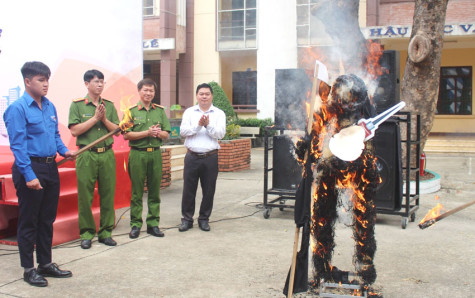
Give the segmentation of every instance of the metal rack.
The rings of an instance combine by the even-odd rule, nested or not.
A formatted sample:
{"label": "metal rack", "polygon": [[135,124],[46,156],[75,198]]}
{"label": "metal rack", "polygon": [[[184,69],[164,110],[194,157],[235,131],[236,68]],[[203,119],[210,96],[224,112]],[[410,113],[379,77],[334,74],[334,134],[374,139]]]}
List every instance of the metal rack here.
{"label": "metal rack", "polygon": [[[419,208],[420,192],[420,150],[420,141],[421,137],[420,128],[420,115],[416,116],[415,140],[412,137],[412,125],[413,125],[410,112],[399,112],[392,116],[391,118],[406,126],[405,135],[404,139],[401,138],[401,143],[405,144],[401,155],[406,158],[402,161],[403,179],[405,182],[405,187],[403,187],[401,209],[397,211],[385,209],[376,208],[377,213],[394,215],[398,215],[402,216],[401,222],[401,226],[404,230],[407,227],[408,221],[415,222],[416,212]],[[415,185],[414,192],[411,194],[411,174],[415,173]],[[413,153],[411,147],[415,146],[415,152]],[[411,165],[411,156],[415,162]]]}
{"label": "metal rack", "polygon": [[[412,132],[413,122],[410,112],[399,112],[390,118],[405,126],[405,138],[401,138],[401,143],[405,145],[401,154],[406,158],[402,161],[403,179],[406,182],[402,192],[401,204],[401,208],[397,210],[393,210],[381,208],[376,208],[377,213],[402,216],[401,227],[405,229],[409,221],[415,222],[416,212],[419,208],[420,192],[420,153],[421,155],[420,142],[421,137],[420,128],[420,115],[416,115],[416,123],[415,132]],[[273,165],[270,168],[269,161],[269,152],[273,150],[273,143],[270,142],[276,134],[284,134],[285,129],[273,127],[266,127],[264,131],[264,191],[263,206],[265,210],[263,214],[264,218],[269,219],[272,208],[279,208],[282,212],[285,208],[290,209],[294,209],[294,204],[288,204],[287,200],[295,200],[296,189],[287,189],[272,187],[269,184],[269,173],[274,170]],[[415,183],[414,191],[411,194],[411,175],[414,175]],[[278,196],[270,200],[270,195]],[[416,138],[411,137],[414,134]],[[411,159],[413,160],[412,166]]]}
{"label": "metal rack", "polygon": [[[273,141],[273,136],[278,133],[283,136],[285,129],[281,128],[271,127],[269,126],[264,129],[265,134],[264,135],[264,194],[263,205],[265,209],[263,215],[266,220],[270,217],[270,213],[273,207],[279,208],[280,212],[284,210],[284,208],[289,208],[293,209],[294,205],[286,204],[287,200],[295,200],[296,189],[269,188],[269,172],[273,171],[273,166],[269,168],[269,151],[272,151],[274,143],[270,144],[269,140],[272,139]],[[270,200],[268,195],[277,195],[277,198]]]}

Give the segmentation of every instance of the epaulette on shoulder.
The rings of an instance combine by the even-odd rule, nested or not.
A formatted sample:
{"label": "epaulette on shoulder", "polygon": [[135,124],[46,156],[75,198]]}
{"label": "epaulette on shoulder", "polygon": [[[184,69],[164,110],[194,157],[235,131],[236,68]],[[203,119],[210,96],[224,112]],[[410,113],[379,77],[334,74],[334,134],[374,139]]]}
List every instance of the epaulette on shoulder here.
{"label": "epaulette on shoulder", "polygon": [[112,104],[112,101],[104,98],[101,99],[104,101],[111,102]]}
{"label": "epaulette on shoulder", "polygon": [[78,102],[86,100],[86,98],[76,98],[78,99],[74,99],[73,102]]}
{"label": "epaulette on shoulder", "polygon": [[164,106],[153,103],[154,106],[159,108],[164,109]]}
{"label": "epaulette on shoulder", "polygon": [[130,110],[138,106],[138,104],[137,104],[130,106],[128,109]]}

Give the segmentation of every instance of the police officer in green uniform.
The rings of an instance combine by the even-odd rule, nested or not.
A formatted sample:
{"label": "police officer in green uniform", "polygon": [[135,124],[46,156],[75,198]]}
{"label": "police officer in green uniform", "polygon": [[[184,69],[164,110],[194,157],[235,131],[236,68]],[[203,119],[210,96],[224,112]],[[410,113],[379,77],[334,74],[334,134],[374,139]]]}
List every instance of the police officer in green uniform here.
{"label": "police officer in green uniform", "polygon": [[[91,246],[91,242],[96,233],[95,221],[91,210],[96,182],[97,181],[100,200],[100,225],[98,233],[99,242],[112,247],[118,244],[111,238],[115,217],[114,202],[116,178],[116,166],[115,157],[112,146],[114,138],[110,137],[77,157],[76,162],[78,197],[79,228],[82,248],[88,250]],[[77,144],[80,148],[94,141],[117,128],[119,123],[117,111],[112,102],[102,98],[101,94],[104,88],[104,76],[102,72],[94,69],[87,71],[84,75],[84,81],[88,92],[86,97],[74,100],[70,107],[69,118],[69,128],[73,136],[77,137]]]}
{"label": "police officer in green uniform", "polygon": [[168,139],[171,129],[169,121],[162,106],[152,103],[152,101],[155,95],[156,85],[154,81],[149,79],[143,79],[137,85],[140,98],[140,102],[129,109],[131,117],[133,121],[133,127],[129,128],[124,135],[124,139],[129,140],[129,145],[131,149],[129,154],[128,167],[129,176],[131,180],[131,203],[130,220],[131,230],[128,236],[133,239],[138,237],[143,223],[142,217],[144,185],[146,178],[148,191],[148,212],[146,217],[147,233],[157,237],[163,237],[164,233],[159,229],[160,211],[160,188],[162,176],[162,157],[160,147],[164,140]]}

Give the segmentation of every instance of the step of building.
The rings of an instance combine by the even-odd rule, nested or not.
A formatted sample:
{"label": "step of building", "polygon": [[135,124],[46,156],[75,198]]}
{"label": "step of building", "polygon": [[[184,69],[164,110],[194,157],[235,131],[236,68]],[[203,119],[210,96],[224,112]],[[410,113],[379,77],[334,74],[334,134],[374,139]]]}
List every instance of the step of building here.
{"label": "step of building", "polygon": [[475,136],[471,134],[469,135],[453,135],[448,134],[442,135],[429,136],[424,148],[424,153],[465,153],[470,154],[475,153]]}
{"label": "step of building", "polygon": [[171,166],[171,170],[170,168],[171,174],[171,180],[173,181],[178,180],[182,180],[183,178],[184,159],[187,151],[187,148],[183,145],[165,145],[167,146],[163,146],[163,148],[169,148],[171,153],[171,161],[170,159]]}
{"label": "step of building", "polygon": [[176,166],[171,168],[171,180],[173,181],[182,180],[183,178],[183,172],[184,166]]}
{"label": "step of building", "polygon": [[172,156],[175,155],[177,155],[186,154],[187,150],[187,148],[183,145],[167,145],[162,147],[166,148],[170,148]]}
{"label": "step of building", "polygon": [[178,155],[172,154],[171,157],[171,167],[183,166],[184,164],[184,159],[186,154],[176,154]]}

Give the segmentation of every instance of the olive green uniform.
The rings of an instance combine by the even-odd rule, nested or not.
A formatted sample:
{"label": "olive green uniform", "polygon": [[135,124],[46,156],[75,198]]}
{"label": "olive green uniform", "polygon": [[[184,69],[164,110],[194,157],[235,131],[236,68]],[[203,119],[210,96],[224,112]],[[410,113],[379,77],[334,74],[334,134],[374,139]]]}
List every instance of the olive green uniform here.
{"label": "olive green uniform", "polygon": [[[100,224],[99,231],[97,232],[99,239],[104,239],[110,237],[114,226],[115,215],[114,202],[116,179],[116,165],[114,152],[111,148],[113,143],[113,136],[98,144],[93,148],[79,155],[76,160],[77,187],[78,189],[78,210],[80,238],[92,240],[96,232],[96,228],[94,219],[91,208],[93,200],[95,186],[97,180],[98,191],[100,198]],[[94,116],[96,108],[91,99],[87,97],[74,100],[70,107],[69,118],[69,126],[85,122]],[[98,121],[95,125],[86,132],[78,136],[76,143],[80,148],[96,140],[109,132],[102,121]],[[119,120],[116,109],[111,101],[100,98],[99,103],[105,104],[106,112],[106,118],[114,124],[119,124]]]}
{"label": "olive green uniform", "polygon": [[[147,178],[148,197],[147,201],[148,209],[146,220],[147,227],[152,227],[159,226],[160,214],[160,188],[162,176],[162,157],[160,147],[162,144],[162,140],[154,137],[146,137],[141,139],[129,141],[130,150],[128,162],[128,170],[131,181],[131,209],[130,213],[131,217],[130,223],[131,227],[136,227],[141,228],[143,223],[142,217],[144,184]],[[148,130],[150,127],[159,123],[162,130],[170,133],[171,129],[169,121],[162,106],[153,103],[148,110],[140,104],[130,107],[130,112],[134,125],[126,131],[138,132]]]}

